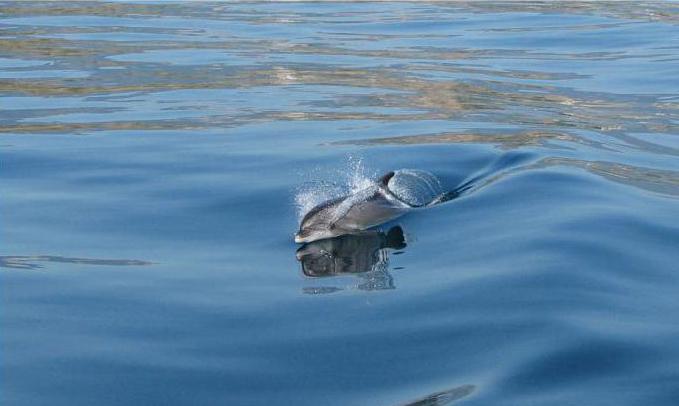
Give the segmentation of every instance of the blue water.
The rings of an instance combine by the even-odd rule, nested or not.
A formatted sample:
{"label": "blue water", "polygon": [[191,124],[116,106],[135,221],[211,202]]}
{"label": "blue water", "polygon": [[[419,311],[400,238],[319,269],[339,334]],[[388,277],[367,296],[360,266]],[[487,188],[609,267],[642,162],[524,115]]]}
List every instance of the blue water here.
{"label": "blue water", "polygon": [[[0,156],[2,244],[0,250],[0,404],[5,405],[561,405],[677,405],[679,398],[679,11],[676,2],[550,3],[132,3],[18,2],[0,4]],[[342,187],[403,167],[434,172],[448,191],[468,182],[472,187],[456,199],[407,215],[381,228],[401,227],[407,246],[382,248],[375,263],[319,278],[303,274],[292,237],[298,226],[302,193],[322,193],[320,185]],[[340,246],[356,257],[368,239]]]}

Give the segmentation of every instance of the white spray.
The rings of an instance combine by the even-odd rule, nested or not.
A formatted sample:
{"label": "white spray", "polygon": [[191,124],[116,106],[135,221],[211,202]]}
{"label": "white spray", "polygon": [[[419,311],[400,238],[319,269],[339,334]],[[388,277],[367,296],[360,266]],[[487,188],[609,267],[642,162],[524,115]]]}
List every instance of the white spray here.
{"label": "white spray", "polygon": [[298,219],[301,220],[312,208],[325,201],[343,196],[350,195],[369,188],[375,185],[376,173],[368,172],[363,163],[363,159],[359,157],[349,156],[344,169],[336,169],[329,174],[326,172],[324,177],[334,179],[335,181],[320,180],[318,179],[322,174],[320,168],[313,171],[310,177],[316,178],[305,182],[297,189],[295,197],[295,204],[297,211]]}

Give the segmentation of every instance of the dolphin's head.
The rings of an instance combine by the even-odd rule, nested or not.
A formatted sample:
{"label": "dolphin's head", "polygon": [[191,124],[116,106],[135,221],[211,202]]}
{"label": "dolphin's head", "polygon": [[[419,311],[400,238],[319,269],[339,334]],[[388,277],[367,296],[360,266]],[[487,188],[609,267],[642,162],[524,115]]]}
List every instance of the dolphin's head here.
{"label": "dolphin's head", "polygon": [[296,243],[306,243],[318,240],[330,238],[343,234],[342,230],[338,229],[333,222],[336,207],[346,198],[341,198],[333,199],[325,202],[311,209],[304,217],[301,222],[300,227],[294,238]]}

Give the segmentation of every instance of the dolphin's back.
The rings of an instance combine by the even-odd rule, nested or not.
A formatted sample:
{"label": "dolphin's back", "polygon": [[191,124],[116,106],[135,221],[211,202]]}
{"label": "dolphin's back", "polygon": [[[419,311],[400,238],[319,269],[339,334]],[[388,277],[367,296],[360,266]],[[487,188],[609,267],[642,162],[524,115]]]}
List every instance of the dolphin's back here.
{"label": "dolphin's back", "polygon": [[366,199],[355,202],[344,215],[342,221],[346,228],[362,230],[381,224],[399,217],[407,212],[409,207],[385,194],[383,190],[377,190]]}
{"label": "dolphin's back", "polygon": [[[328,211],[335,206],[339,205],[342,201],[346,200],[348,196],[342,196],[340,197],[331,199],[319,204],[311,209],[303,218],[301,222],[301,228],[303,228],[307,225],[319,215],[324,215],[320,213],[323,211]],[[332,214],[327,212],[326,216],[328,217]],[[328,222],[332,220],[328,218]]]}

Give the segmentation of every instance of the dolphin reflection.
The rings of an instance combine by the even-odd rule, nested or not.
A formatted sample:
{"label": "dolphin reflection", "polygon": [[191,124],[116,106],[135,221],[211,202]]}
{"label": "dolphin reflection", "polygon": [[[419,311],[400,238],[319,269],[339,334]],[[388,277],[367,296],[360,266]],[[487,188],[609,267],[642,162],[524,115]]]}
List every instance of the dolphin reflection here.
{"label": "dolphin reflection", "polygon": [[[379,230],[369,230],[311,242],[304,245],[297,250],[296,256],[301,265],[304,275],[315,278],[320,277],[336,276],[344,274],[356,274],[362,281],[355,287],[361,290],[393,289],[393,279],[388,272],[388,249],[399,250],[406,247],[403,231],[400,226],[394,226],[385,233]],[[343,289],[324,287],[322,288],[306,288],[305,293],[329,293]]]}

